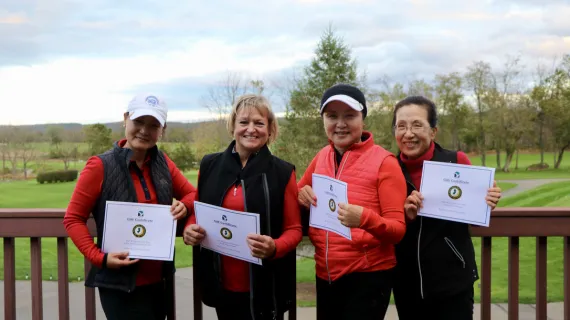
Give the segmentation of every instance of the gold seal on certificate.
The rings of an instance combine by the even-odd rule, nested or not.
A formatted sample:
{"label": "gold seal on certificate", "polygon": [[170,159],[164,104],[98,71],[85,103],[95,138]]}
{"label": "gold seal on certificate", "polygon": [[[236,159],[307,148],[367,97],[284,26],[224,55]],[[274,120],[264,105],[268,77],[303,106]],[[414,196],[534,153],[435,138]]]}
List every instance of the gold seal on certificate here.
{"label": "gold seal on certificate", "polygon": [[223,227],[220,231],[220,233],[224,239],[228,240],[232,239],[232,233],[230,229]]}
{"label": "gold seal on certificate", "polygon": [[334,212],[336,209],[336,204],[334,200],[332,199],[330,199],[329,202],[329,207],[330,211]]}
{"label": "gold seal on certificate", "polygon": [[134,236],[138,238],[139,238],[143,237],[146,233],[146,228],[143,226],[145,225],[138,224],[134,226],[132,231]]}
{"label": "gold seal on certificate", "polygon": [[456,200],[460,198],[462,194],[462,191],[460,187],[458,186],[453,186],[449,188],[448,192],[448,196],[452,199]]}

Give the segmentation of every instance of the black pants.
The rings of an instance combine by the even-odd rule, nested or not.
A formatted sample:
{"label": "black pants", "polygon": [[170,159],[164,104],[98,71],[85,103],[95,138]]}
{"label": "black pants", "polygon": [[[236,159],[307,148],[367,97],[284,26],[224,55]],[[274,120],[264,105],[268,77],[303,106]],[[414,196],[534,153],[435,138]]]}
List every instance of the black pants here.
{"label": "black pants", "polygon": [[474,292],[473,287],[457,294],[450,296],[441,296],[429,297],[423,300],[420,295],[412,293],[404,287],[394,287],[394,296],[398,314],[399,320],[414,320],[418,319],[429,320],[473,320],[474,296]]}
{"label": "black pants", "polygon": [[[250,307],[250,292],[238,292],[224,291],[222,295],[223,296],[220,302],[218,307],[216,307],[216,313],[219,320],[249,320],[253,319],[251,314]],[[277,320],[283,320],[283,314],[277,315]],[[263,319],[255,319],[258,320],[265,320]]]}
{"label": "black pants", "polygon": [[99,294],[102,307],[107,319],[110,320],[128,320],[132,319],[143,320],[164,320],[166,317],[166,295],[164,283],[160,282],[161,283],[136,287],[136,289],[130,293],[113,289],[99,288]]}
{"label": "black pants", "polygon": [[317,320],[350,320],[354,319],[363,320],[376,320],[383,319],[385,315],[390,301],[393,279],[393,270],[380,271],[361,273],[354,273],[348,274],[331,283],[317,277],[316,281],[317,293]]}

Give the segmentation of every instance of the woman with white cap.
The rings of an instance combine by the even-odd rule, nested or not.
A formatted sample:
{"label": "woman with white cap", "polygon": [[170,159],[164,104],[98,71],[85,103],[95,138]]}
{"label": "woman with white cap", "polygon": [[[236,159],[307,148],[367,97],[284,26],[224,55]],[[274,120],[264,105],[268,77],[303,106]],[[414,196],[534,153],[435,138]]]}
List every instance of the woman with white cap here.
{"label": "woman with white cap", "polygon": [[[101,247],[105,217],[106,201],[132,202],[170,205],[173,219],[178,220],[178,225],[182,227],[188,212],[192,207],[196,191],[172,161],[155,146],[166,129],[167,107],[162,99],[154,95],[141,95],[134,96],[124,116],[125,138],[115,142],[112,148],[102,154],[89,158],[79,178],[65,215],[63,222],[70,237],[79,250],[93,265],[84,284],[89,287],[98,287],[102,307],[108,319],[164,319],[166,315],[166,304],[165,279],[172,276],[174,272],[174,261],[141,260],[129,258],[129,252],[102,252]],[[89,233],[86,223],[92,213],[97,229],[97,241],[95,244]]]}
{"label": "woman with white cap", "polygon": [[364,94],[356,87],[344,84],[338,84],[326,90],[321,100],[320,110],[329,143],[315,156],[299,183],[299,203],[306,208],[312,206],[327,206],[327,199],[317,199],[312,188],[312,173],[321,174],[348,183],[348,203],[338,203],[338,218],[343,225],[350,228],[352,240],[322,229],[309,227],[309,236],[315,248],[317,300],[317,319],[383,319],[389,303],[392,286],[393,270],[396,264],[394,245],[401,240],[405,232],[404,203],[406,196],[406,182],[394,155],[374,143],[372,133],[363,130],[367,109]]}

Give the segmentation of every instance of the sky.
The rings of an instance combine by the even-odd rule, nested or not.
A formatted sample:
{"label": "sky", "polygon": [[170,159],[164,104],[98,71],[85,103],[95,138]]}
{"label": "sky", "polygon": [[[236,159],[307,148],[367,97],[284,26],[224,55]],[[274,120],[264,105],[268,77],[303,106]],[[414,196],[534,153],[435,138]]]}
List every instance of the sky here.
{"label": "sky", "polygon": [[166,101],[169,109],[168,120],[188,122],[202,120],[212,116],[203,105],[209,90],[214,90],[229,72],[264,80],[276,112],[283,112],[282,88],[311,61],[318,40],[330,24],[350,48],[361,72],[366,72],[370,87],[378,86],[381,77],[403,82],[423,78],[430,80],[437,73],[462,72],[474,61],[485,60],[499,71],[507,55],[518,55],[530,73],[539,64],[550,64],[570,49],[570,0],[439,0],[303,0],[241,1],[115,0],[0,0],[0,125],[77,122],[83,124],[120,121],[130,99],[137,93],[144,92],[160,96]]}

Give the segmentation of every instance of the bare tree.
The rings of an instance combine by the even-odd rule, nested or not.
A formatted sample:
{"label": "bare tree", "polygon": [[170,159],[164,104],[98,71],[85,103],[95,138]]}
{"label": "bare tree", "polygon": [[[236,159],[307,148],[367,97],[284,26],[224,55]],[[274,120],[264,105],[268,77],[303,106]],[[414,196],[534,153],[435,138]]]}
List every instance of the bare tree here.
{"label": "bare tree", "polygon": [[465,73],[466,87],[473,92],[475,98],[478,120],[478,126],[479,136],[477,140],[477,144],[481,155],[482,165],[486,166],[486,151],[485,118],[485,114],[488,109],[487,105],[484,102],[491,80],[491,67],[489,63],[482,61],[478,61],[469,66],[466,75]]}
{"label": "bare tree", "polygon": [[224,79],[208,89],[207,95],[202,98],[202,105],[206,108],[220,120],[224,118],[230,112],[233,105],[239,96],[243,95],[248,91],[250,84],[250,80],[247,80],[243,74],[235,72],[228,71]]}
{"label": "bare tree", "polygon": [[214,150],[220,150],[226,146],[229,142],[229,138],[226,129],[226,124],[227,117],[236,101],[240,96],[250,92],[261,94],[266,90],[263,80],[253,80],[242,73],[228,71],[224,79],[223,79],[213,86],[209,88],[207,94],[202,97],[202,106],[209,110],[216,118],[216,122],[214,130],[216,138]]}
{"label": "bare tree", "polygon": [[29,141],[23,141],[20,145],[22,165],[23,164],[24,179],[27,179],[28,175],[28,171],[27,171],[29,163],[35,159],[37,154],[37,151],[33,144],[33,142]]}

